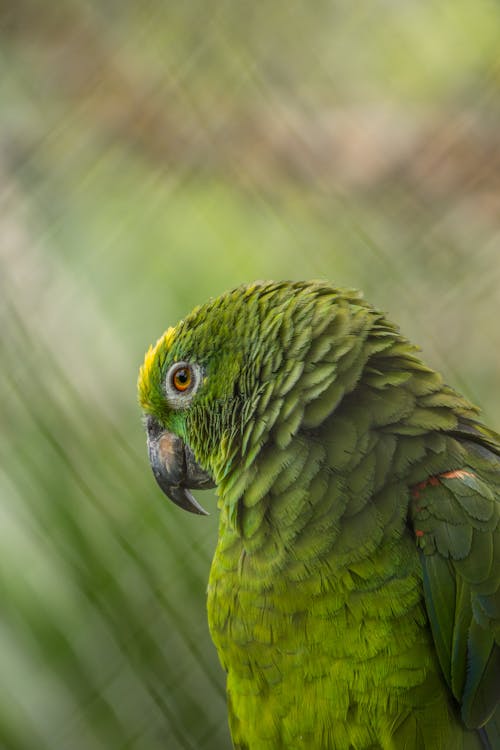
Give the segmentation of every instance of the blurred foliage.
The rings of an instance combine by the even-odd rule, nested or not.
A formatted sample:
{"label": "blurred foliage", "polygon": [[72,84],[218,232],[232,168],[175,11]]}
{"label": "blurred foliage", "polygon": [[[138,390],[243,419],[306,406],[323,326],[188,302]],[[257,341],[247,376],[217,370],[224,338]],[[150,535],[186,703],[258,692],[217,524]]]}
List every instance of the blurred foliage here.
{"label": "blurred foliage", "polygon": [[415,0],[364,2],[278,0],[272,4],[95,0],[6,0],[0,10],[0,506],[2,619],[0,623],[0,746],[9,750],[219,749],[228,747],[223,676],[208,636],[204,606],[205,584],[216,536],[217,514],[201,520],[166,505],[149,472],[135,393],[136,372],[147,345],[199,301],[253,278],[326,278],[339,285],[362,287],[370,300],[387,311],[424,350],[425,358],[484,408],[490,425],[499,427],[500,176],[500,6],[491,0]]}

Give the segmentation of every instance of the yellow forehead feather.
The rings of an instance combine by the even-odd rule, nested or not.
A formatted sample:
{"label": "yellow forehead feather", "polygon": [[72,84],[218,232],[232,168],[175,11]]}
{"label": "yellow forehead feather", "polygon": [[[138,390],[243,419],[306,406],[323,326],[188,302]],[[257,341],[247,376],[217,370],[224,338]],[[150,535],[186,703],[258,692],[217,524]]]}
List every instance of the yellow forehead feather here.
{"label": "yellow forehead feather", "polygon": [[155,380],[154,373],[160,357],[161,360],[161,355],[167,352],[171,345],[174,337],[175,329],[171,326],[159,338],[155,344],[150,346],[145,356],[144,361],[140,369],[138,381],[139,402],[143,408],[147,408],[150,403],[150,395],[151,387]]}

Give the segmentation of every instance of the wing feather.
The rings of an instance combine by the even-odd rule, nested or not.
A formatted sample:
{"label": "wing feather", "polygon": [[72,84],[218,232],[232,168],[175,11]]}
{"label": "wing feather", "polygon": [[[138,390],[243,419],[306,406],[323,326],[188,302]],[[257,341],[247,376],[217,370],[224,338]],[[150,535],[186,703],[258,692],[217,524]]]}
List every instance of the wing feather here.
{"label": "wing feather", "polygon": [[422,561],[424,594],[437,654],[445,677],[454,696],[460,704],[463,721],[470,728],[484,727],[485,735],[500,743],[498,732],[500,705],[500,436],[473,422],[464,422],[452,435],[461,441],[467,463],[458,470],[451,470],[422,482],[413,490],[412,519]]}

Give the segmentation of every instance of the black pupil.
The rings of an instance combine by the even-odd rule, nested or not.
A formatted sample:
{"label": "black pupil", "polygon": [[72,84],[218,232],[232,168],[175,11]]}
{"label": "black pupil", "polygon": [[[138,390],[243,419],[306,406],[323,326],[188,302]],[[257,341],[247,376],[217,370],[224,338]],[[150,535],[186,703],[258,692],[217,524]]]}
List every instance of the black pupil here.
{"label": "black pupil", "polygon": [[176,382],[180,384],[181,385],[186,385],[189,381],[189,372],[187,368],[182,368],[177,371],[175,376]]}

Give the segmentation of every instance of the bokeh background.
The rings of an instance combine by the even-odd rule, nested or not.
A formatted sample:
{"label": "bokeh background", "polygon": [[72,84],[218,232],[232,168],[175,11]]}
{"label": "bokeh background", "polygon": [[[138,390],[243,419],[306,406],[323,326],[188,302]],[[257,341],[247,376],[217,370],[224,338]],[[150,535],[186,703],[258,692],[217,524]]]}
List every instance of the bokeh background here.
{"label": "bokeh background", "polygon": [[218,524],[214,498],[204,496],[210,518],[191,517],[165,502],[150,473],[135,392],[137,372],[146,346],[194,305],[239,283],[258,278],[323,278],[338,285],[359,287],[423,348],[425,358],[484,409],[490,426],[500,427],[500,5],[492,0],[378,0],[371,2],[276,0],[272,3],[142,0],[3,0],[0,11],[0,747],[11,750],[224,750],[230,747],[225,715],[224,678],[207,632],[204,592]]}

